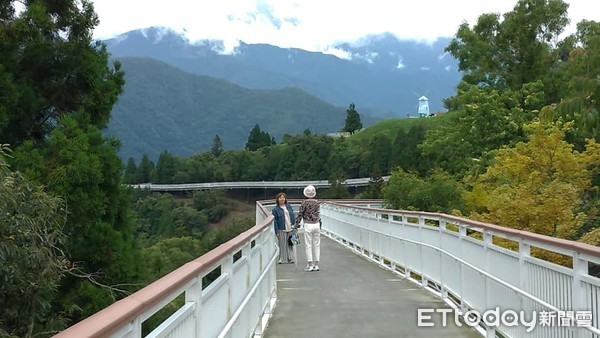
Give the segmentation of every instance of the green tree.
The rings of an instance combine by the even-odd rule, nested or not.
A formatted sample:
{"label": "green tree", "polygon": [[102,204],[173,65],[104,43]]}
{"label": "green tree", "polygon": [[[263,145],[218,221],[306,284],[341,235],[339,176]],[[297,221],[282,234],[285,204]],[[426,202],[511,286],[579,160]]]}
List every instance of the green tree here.
{"label": "green tree", "polygon": [[211,149],[211,152],[214,157],[218,157],[223,151],[223,145],[221,140],[218,134],[214,137]]}
{"label": "green tree", "polygon": [[360,198],[375,199],[379,199],[383,198],[382,189],[384,185],[384,181],[382,177],[381,172],[379,169],[378,165],[374,165],[372,171],[372,173],[370,177],[369,184],[364,192],[360,193]]}
{"label": "green tree", "polygon": [[[101,128],[106,126],[113,106],[122,90],[124,81],[118,60],[108,67],[109,57],[104,44],[92,41],[92,29],[99,23],[91,2],[86,0],[44,1],[22,1],[10,0],[2,2],[0,14],[2,23],[0,33],[0,86],[2,94],[0,98],[0,133],[6,141],[16,147],[27,140],[43,142],[50,132],[57,124],[59,117],[67,115],[77,118],[81,112],[86,111],[88,123]],[[18,3],[23,5],[23,11],[15,12]]]}
{"label": "green tree", "polygon": [[67,214],[64,201],[49,195],[39,186],[30,182],[19,173],[11,171],[5,159],[5,148],[0,144],[0,211],[0,257],[2,261],[0,265],[0,329],[0,336],[32,337],[43,332],[50,333],[56,332],[65,326],[64,314],[56,313],[50,306],[62,279],[70,265],[63,249],[65,238],[62,228],[65,223]]}
{"label": "green tree", "polygon": [[527,142],[521,142],[511,148],[504,148],[497,151],[494,162],[485,173],[477,177],[469,194],[467,200],[474,211],[469,217],[513,228],[561,238],[573,239],[588,216],[579,212],[582,201],[581,197],[584,191],[591,183],[592,172],[590,168],[600,161],[600,146],[591,139],[584,152],[575,151],[572,145],[564,140],[565,127],[534,123],[528,126],[531,133]]}
{"label": "green tree", "polygon": [[248,138],[245,149],[252,151],[255,151],[261,148],[275,144],[275,140],[266,132],[261,131],[260,127],[257,123],[251,131]]}
{"label": "green tree", "polygon": [[[132,237],[133,221],[128,197],[122,181],[122,163],[116,154],[120,143],[115,139],[103,137],[101,131],[107,124],[114,104],[123,88],[123,76],[118,61],[109,66],[109,56],[103,43],[92,41],[92,32],[98,21],[91,2],[86,0],[42,1],[8,1],[0,4],[0,89],[0,133],[5,140],[16,146],[14,154],[15,169],[20,170],[37,183],[43,182],[49,194],[63,198],[69,214],[63,230],[67,237],[65,243],[65,253],[76,262],[80,262],[82,271],[95,277],[84,280],[70,276],[60,282],[61,297],[56,299],[47,294],[37,294],[44,301],[52,300],[52,310],[59,313],[76,305],[84,311],[69,318],[76,320],[105,306],[119,295],[112,292],[122,291],[110,285],[133,282],[136,274],[136,251]],[[31,166],[22,168],[28,162]]]}
{"label": "green tree", "polygon": [[171,211],[180,206],[171,194],[151,194],[138,200],[135,204],[135,211],[138,216],[136,236],[142,247],[146,247],[155,243],[162,234],[169,231],[168,228],[172,219]]}
{"label": "green tree", "polygon": [[139,183],[147,183],[151,182],[152,172],[153,174],[154,168],[154,164],[149,158],[146,153],[144,154],[141,159],[137,174],[137,179]]}
{"label": "green tree", "polygon": [[332,176],[328,179],[330,186],[323,195],[324,198],[339,199],[346,199],[350,198],[350,194],[347,188],[343,183],[346,179],[341,171],[340,171],[330,175]]}
{"label": "green tree", "polygon": [[[134,222],[127,191],[121,180],[122,164],[117,155],[118,141],[103,137],[100,130],[81,119],[77,120],[69,116],[63,116],[59,121],[41,152],[46,165],[39,175],[47,185],[48,189],[65,200],[69,211],[64,230],[68,236],[65,244],[67,252],[73,261],[80,262],[82,271],[94,275],[94,281],[69,278],[61,285],[62,299],[65,303],[78,304],[83,310],[85,315],[95,312],[123,294],[117,289],[109,286],[133,280],[136,274],[137,251],[133,239]],[[24,158],[30,156],[19,148],[15,152],[15,158]]]}
{"label": "green tree", "polygon": [[433,165],[461,178],[471,168],[478,165],[488,152],[497,149],[504,145],[513,145],[525,137],[522,126],[538,115],[538,110],[544,105],[542,83],[538,81],[524,85],[519,91],[507,90],[500,91],[464,83],[459,84],[455,103],[459,103],[460,108],[447,123],[439,127],[428,131],[424,140],[420,147],[424,157],[433,160]]}
{"label": "green tree", "polygon": [[175,159],[172,154],[167,151],[163,151],[159,156],[154,172],[154,177],[153,182],[165,184],[173,183],[173,178],[175,175]]}
{"label": "green tree", "polygon": [[423,155],[421,148],[419,147],[424,141],[426,132],[422,125],[418,125],[416,126],[412,126],[407,133],[404,129],[399,129],[395,138],[391,153],[391,162],[392,168],[399,166],[405,170],[411,172],[416,172],[423,176],[429,171],[431,166],[427,157]]}
{"label": "green tree", "polygon": [[143,182],[138,182],[137,177],[137,167],[134,159],[130,157],[128,160],[125,171],[124,176],[124,183],[130,184],[141,183]]}
{"label": "green tree", "polygon": [[390,172],[392,152],[392,146],[391,141],[388,136],[384,133],[375,134],[369,142],[370,156],[369,161],[372,167],[377,166],[379,172],[386,174]]}
{"label": "green tree", "polygon": [[459,61],[459,68],[463,73],[463,80],[469,84],[487,87],[498,90],[509,88],[517,90],[527,83],[539,80],[544,80],[546,96],[556,101],[556,89],[552,87],[552,71],[557,69],[558,57],[553,51],[555,41],[568,23],[567,12],[568,4],[560,0],[519,0],[511,12],[505,13],[502,21],[498,14],[484,14],[480,16],[472,30],[466,22],[460,26],[454,38],[446,49]]}
{"label": "green tree", "polygon": [[347,114],[345,121],[345,125],[342,131],[351,133],[352,134],[356,131],[360,131],[363,127],[360,117],[359,113],[355,110],[355,104],[351,102],[348,109],[346,110]]}
{"label": "green tree", "polygon": [[450,213],[454,210],[462,210],[464,207],[463,196],[464,188],[449,175],[440,171],[433,172],[429,177],[423,178],[419,177],[416,173],[409,173],[399,168],[392,172],[392,174],[389,182],[383,187],[383,193],[385,204],[389,207],[396,209],[414,210]]}
{"label": "green tree", "polygon": [[277,180],[290,180],[294,172],[294,168],[296,160],[296,151],[294,147],[287,143],[285,144],[281,144],[280,147],[283,148],[279,150],[279,160],[274,179]]}
{"label": "green tree", "polygon": [[576,128],[569,133],[568,137],[580,148],[585,144],[585,139],[591,137],[600,142],[600,86],[597,80],[600,75],[600,23],[584,20],[577,25],[577,31],[572,37],[572,44],[568,60],[565,67],[565,72],[567,76],[567,92],[564,98],[557,107],[556,111],[551,110],[555,117],[563,120],[576,122]]}
{"label": "green tree", "polygon": [[193,197],[193,204],[195,208],[203,213],[207,217],[208,221],[215,223],[219,221],[228,214],[228,206],[224,197],[223,192],[219,191],[207,191],[198,191],[194,192]]}
{"label": "green tree", "polygon": [[150,283],[188,262],[189,262],[207,252],[201,241],[192,237],[175,237],[171,238],[166,238],[159,241],[153,245],[143,249],[142,253],[145,259],[141,261],[144,280],[146,283]]}

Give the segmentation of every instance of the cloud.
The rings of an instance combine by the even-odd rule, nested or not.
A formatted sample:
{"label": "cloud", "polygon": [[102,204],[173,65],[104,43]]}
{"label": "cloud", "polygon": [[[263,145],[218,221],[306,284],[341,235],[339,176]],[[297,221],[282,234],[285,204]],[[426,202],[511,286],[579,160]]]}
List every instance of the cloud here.
{"label": "cloud", "polygon": [[[421,0],[416,2],[380,0],[360,0],[352,1],[330,0],[311,1],[293,0],[239,0],[207,1],[171,0],[167,3],[156,0],[97,0],[93,3],[101,21],[94,33],[95,38],[106,39],[131,30],[155,26],[169,27],[185,35],[191,41],[210,39],[224,40],[228,50],[233,50],[240,40],[249,43],[267,43],[283,47],[293,47],[313,51],[336,51],[331,47],[340,43],[355,41],[364,36],[389,32],[401,39],[433,42],[439,37],[453,37],[462,21],[474,24],[478,16],[484,13],[505,13],[514,7],[516,0],[501,0],[491,1],[469,0],[442,1],[436,0]],[[576,16],[572,21],[579,22],[585,15],[589,16],[600,8],[596,1],[582,0],[570,0],[571,10]]]}
{"label": "cloud", "polygon": [[399,55],[398,62],[396,68],[397,69],[401,69],[406,67],[404,63],[403,65],[403,58],[400,56]]}
{"label": "cloud", "polygon": [[357,53],[352,54],[353,59],[354,58],[363,60],[371,64],[373,64],[375,59],[377,58],[379,54],[376,52],[374,52],[366,51],[365,54],[361,54]]}

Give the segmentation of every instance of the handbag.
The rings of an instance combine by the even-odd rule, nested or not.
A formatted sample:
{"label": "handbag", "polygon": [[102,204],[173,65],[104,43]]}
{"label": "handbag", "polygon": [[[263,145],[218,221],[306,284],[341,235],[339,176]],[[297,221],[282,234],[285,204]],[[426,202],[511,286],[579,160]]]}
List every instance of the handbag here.
{"label": "handbag", "polygon": [[291,246],[300,244],[300,239],[299,237],[296,229],[293,229],[288,239],[288,244]]}

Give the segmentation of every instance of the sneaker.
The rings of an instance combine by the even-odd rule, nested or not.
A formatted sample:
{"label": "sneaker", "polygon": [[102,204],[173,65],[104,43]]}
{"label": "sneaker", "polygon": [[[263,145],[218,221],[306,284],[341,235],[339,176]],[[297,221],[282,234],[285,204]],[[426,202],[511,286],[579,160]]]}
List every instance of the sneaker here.
{"label": "sneaker", "polygon": [[305,267],[304,271],[306,272],[310,272],[315,271],[313,267],[312,266],[309,266]]}
{"label": "sneaker", "polygon": [[319,266],[313,266],[313,271],[319,271],[319,269],[320,271]]}

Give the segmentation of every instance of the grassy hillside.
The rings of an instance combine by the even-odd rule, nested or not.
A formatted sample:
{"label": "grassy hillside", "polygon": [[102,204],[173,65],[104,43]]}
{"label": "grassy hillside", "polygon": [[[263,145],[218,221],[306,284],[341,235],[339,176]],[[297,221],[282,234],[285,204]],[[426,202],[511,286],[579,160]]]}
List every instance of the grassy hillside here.
{"label": "grassy hillside", "polygon": [[387,134],[392,139],[394,139],[398,130],[403,129],[408,132],[413,126],[423,126],[426,130],[435,128],[443,124],[454,115],[450,114],[444,114],[439,116],[424,118],[403,118],[387,119],[377,122],[369,127],[364,129],[356,134],[352,135],[351,139],[359,142],[368,140],[377,134],[382,133]]}

